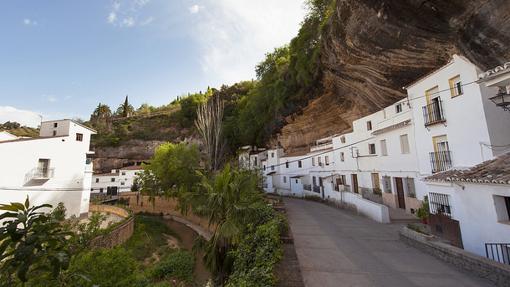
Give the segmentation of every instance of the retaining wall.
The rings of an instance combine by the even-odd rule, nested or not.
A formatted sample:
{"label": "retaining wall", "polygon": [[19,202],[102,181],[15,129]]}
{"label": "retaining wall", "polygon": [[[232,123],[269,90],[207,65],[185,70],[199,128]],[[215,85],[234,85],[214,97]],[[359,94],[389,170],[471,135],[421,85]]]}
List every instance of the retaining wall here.
{"label": "retaining wall", "polygon": [[[198,226],[201,228],[194,230],[200,233],[200,232],[204,231],[212,234],[214,230],[214,225],[209,225],[208,220],[193,214],[190,210],[187,214],[182,214],[179,210],[177,200],[171,198],[159,197],[155,197],[153,202],[149,201],[149,196],[143,196],[136,192],[127,192],[119,194],[121,198],[128,201],[129,209],[136,213],[144,212],[147,213],[158,214],[181,218],[189,222],[188,227]],[[207,238],[209,236],[203,236]]]}
{"label": "retaining wall", "polygon": [[400,239],[405,242],[405,243],[432,255],[444,261],[454,265],[458,268],[470,273],[489,280],[496,286],[510,286],[510,265],[505,265],[471,253],[464,250],[442,242],[436,241],[434,237],[419,233],[404,226],[400,233]]}
{"label": "retaining wall", "polygon": [[134,217],[127,211],[121,208],[115,206],[101,205],[91,205],[89,208],[89,212],[100,212],[111,213],[119,216],[125,218],[120,224],[114,227],[106,234],[101,235],[91,240],[90,245],[91,247],[102,248],[112,248],[125,242],[131,237],[134,231]]}

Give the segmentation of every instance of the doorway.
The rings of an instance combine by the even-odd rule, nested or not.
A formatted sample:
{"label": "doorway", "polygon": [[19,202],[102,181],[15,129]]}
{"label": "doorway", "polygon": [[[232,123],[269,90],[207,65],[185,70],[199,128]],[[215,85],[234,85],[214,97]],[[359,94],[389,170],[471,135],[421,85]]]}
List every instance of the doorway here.
{"label": "doorway", "polygon": [[398,203],[398,207],[402,209],[405,209],[405,198],[403,186],[403,179],[399,177],[395,177],[395,182],[397,194]]}
{"label": "doorway", "polygon": [[351,175],[352,181],[352,191],[355,193],[359,193],[358,181],[357,174],[353,174]]}

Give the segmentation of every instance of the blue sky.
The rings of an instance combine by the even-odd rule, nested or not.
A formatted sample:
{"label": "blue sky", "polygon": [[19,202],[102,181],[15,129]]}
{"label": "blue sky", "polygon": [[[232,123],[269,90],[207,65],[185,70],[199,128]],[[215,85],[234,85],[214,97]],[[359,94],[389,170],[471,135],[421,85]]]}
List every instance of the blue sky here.
{"label": "blue sky", "polygon": [[179,95],[244,80],[254,78],[254,66],[263,59],[264,54],[286,43],[295,36],[306,11],[302,0],[147,0],[101,1],[97,0],[77,1],[60,0],[50,1],[25,1],[5,0],[0,2],[0,117],[0,121],[15,120],[31,125],[36,125],[40,114],[46,119],[78,117],[86,119],[99,102],[106,103],[115,109],[127,94],[135,107],[143,103],[155,105],[166,104]]}

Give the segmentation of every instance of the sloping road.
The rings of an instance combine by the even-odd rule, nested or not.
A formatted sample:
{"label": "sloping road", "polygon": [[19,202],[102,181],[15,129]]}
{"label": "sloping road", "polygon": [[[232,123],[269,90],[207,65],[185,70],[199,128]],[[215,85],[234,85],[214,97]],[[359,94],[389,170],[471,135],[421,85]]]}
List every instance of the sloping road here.
{"label": "sloping road", "polygon": [[375,286],[407,287],[418,286],[430,287],[455,286],[471,287],[478,286],[493,286],[484,280],[459,271],[454,267],[399,241],[398,232],[401,226],[393,224],[380,224],[349,212],[333,208],[319,203],[302,200],[285,198],[285,202],[301,271],[305,285],[310,287]]}

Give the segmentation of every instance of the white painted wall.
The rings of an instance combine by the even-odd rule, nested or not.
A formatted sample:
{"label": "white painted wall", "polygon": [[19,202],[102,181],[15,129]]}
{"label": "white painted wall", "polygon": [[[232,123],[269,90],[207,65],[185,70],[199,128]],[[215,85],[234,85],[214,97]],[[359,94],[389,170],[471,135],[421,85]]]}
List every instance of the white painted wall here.
{"label": "white painted wall", "polygon": [[[452,163],[454,167],[470,167],[494,157],[492,150],[481,144],[510,143],[509,115],[504,115],[504,111],[495,109],[487,100],[489,95],[485,93],[494,93],[476,83],[463,86],[464,94],[451,98],[449,80],[459,74],[463,84],[467,84],[477,80],[480,70],[474,65],[464,58],[454,55],[451,62],[434,73],[407,88],[410,103],[412,107],[415,133],[415,140],[417,144],[420,174],[431,175],[431,169],[429,154],[434,150],[432,140],[433,136],[447,135],[450,149],[452,153]],[[446,119],[446,124],[437,124],[425,128],[422,107],[426,105],[425,92],[438,85]],[[489,130],[494,130],[499,136],[493,136],[493,141],[489,135]]]}
{"label": "white painted wall", "polygon": [[112,172],[107,174],[95,174],[92,176],[92,180],[91,193],[101,193],[101,188],[104,194],[106,194],[108,187],[117,187],[118,192],[130,192],[135,179],[142,170],[141,166],[137,169],[133,169],[130,167],[126,168],[122,168],[118,170],[112,170]]}
{"label": "white painted wall", "polygon": [[5,141],[14,140],[18,138],[17,136],[13,135],[8,132],[2,131],[0,131],[0,142]]}
{"label": "white painted wall", "polygon": [[389,210],[387,206],[370,201],[361,197],[361,195],[348,192],[336,192],[331,194],[331,198],[340,203],[350,204],[356,206],[358,212],[370,218],[371,219],[380,223],[390,223]]}
{"label": "white painted wall", "polygon": [[430,192],[446,194],[450,196],[449,200],[451,207],[452,218],[459,221],[460,225],[464,249],[468,251],[485,257],[485,243],[510,243],[510,222],[508,218],[499,221],[496,207],[498,202],[494,200],[496,195],[510,197],[510,186],[506,185],[501,185],[460,183],[460,185],[451,183],[441,183],[429,182],[427,184]]}
{"label": "white painted wall", "polygon": [[[90,173],[92,169],[92,163],[88,163],[86,158],[89,151],[90,135],[95,132],[86,128],[79,126],[73,130],[84,134],[83,141],[76,141],[75,136],[48,137],[33,139],[21,139],[17,141],[0,142],[0,157],[3,163],[0,167],[0,197],[1,203],[24,201],[28,194],[33,205],[38,205],[48,203],[55,206],[62,201],[66,206],[68,215],[79,215],[88,211],[88,207],[90,192]],[[31,174],[37,169],[39,159],[50,159],[49,169],[53,171],[51,178],[44,180],[30,180]]]}

